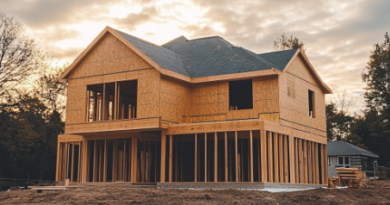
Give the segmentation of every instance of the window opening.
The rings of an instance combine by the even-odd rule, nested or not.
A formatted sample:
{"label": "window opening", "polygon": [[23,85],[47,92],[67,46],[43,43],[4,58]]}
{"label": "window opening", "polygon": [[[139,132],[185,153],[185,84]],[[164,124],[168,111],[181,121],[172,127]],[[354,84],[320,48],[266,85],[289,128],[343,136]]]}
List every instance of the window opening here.
{"label": "window opening", "polygon": [[118,115],[118,119],[129,119],[136,118],[137,97],[137,82],[138,81],[134,80],[132,81],[118,82],[119,103]]}
{"label": "window opening", "polygon": [[315,103],[314,98],[314,92],[310,90],[308,92],[308,96],[309,112],[309,117],[314,118],[315,118],[315,111],[314,107]]}
{"label": "window opening", "polygon": [[230,81],[229,83],[229,110],[254,109],[253,108],[253,94],[252,79],[248,80]]}

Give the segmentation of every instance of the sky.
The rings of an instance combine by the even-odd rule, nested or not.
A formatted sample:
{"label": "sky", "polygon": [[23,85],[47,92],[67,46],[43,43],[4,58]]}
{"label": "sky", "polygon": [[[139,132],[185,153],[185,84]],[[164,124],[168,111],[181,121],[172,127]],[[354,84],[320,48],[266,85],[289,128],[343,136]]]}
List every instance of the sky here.
{"label": "sky", "polygon": [[283,33],[297,37],[304,42],[308,58],[325,83],[333,90],[334,94],[327,96],[327,100],[334,100],[338,94],[346,90],[348,99],[356,102],[350,112],[359,114],[364,107],[364,100],[363,96],[365,84],[361,79],[361,75],[369,60],[369,56],[374,44],[383,42],[385,33],[390,31],[390,0],[234,0],[81,0],[0,0],[0,11],[15,18],[25,26],[28,33],[36,42],[40,48],[54,58],[60,64],[73,61],[93,40],[105,27],[109,26],[159,45],[163,44],[182,35],[189,39],[211,36],[220,36],[235,45],[243,47],[257,53],[274,51],[273,41]]}

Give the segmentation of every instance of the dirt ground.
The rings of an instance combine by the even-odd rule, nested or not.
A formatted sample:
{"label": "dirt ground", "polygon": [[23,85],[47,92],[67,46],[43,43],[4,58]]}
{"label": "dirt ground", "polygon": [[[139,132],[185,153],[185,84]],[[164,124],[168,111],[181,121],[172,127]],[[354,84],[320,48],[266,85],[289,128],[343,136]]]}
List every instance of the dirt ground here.
{"label": "dirt ground", "polygon": [[277,193],[271,193],[263,191],[214,190],[203,190],[199,191],[189,190],[162,190],[154,188],[132,188],[128,186],[120,186],[116,185],[104,186],[90,186],[62,191],[45,191],[38,193],[33,190],[24,190],[4,191],[0,192],[0,204],[98,204],[390,204],[390,180],[384,181],[376,181],[369,181],[367,188],[355,189],[319,189],[304,191]]}

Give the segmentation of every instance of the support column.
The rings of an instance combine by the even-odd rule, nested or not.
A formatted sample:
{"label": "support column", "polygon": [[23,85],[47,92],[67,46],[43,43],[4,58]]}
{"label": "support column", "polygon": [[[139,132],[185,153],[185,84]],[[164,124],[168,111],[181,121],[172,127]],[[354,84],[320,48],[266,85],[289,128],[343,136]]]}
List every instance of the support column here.
{"label": "support column", "polygon": [[313,154],[312,149],[312,142],[308,142],[307,148],[308,152],[308,183],[313,183],[313,164],[314,166],[312,159],[313,159],[312,154]]}
{"label": "support column", "polygon": [[217,133],[214,133],[215,137],[214,135],[215,140],[214,145],[214,182],[218,182],[218,142]]}
{"label": "support column", "polygon": [[267,134],[268,154],[268,182],[274,182],[273,169],[273,149],[272,145],[273,137],[272,138],[273,133],[268,131],[267,130]]}
{"label": "support column", "polygon": [[278,153],[279,153],[278,148],[278,133],[273,133],[273,150],[274,158],[273,156],[274,166],[274,177],[275,181],[273,181],[279,183],[279,165],[278,160],[279,158]]}
{"label": "support column", "polygon": [[325,174],[324,174],[325,172],[325,168],[328,168],[325,165],[325,159],[323,155],[324,151],[323,152],[324,146],[325,145],[320,144],[320,150],[321,166],[321,183],[324,184],[325,184],[325,176],[324,178]]}
{"label": "support column", "polygon": [[325,165],[323,169],[324,169],[324,183],[325,185],[328,181],[328,167],[327,152],[327,146],[325,143],[323,146],[323,155],[325,163]]}
{"label": "support column", "polygon": [[281,136],[283,137],[284,154],[283,158],[284,166],[284,182],[287,183],[289,182],[289,170],[288,163],[289,165],[288,157],[289,153],[288,152],[288,136],[286,135]]}
{"label": "support column", "polygon": [[205,175],[204,173],[205,178],[205,182],[207,182],[207,133],[205,133]]}
{"label": "support column", "polygon": [[107,141],[105,138],[104,143],[104,161],[103,165],[104,163],[103,168],[103,182],[107,182]]}
{"label": "support column", "polygon": [[290,183],[296,183],[297,181],[295,169],[295,159],[296,161],[295,154],[296,150],[294,144],[295,146],[295,140],[293,136],[286,136],[286,140],[288,137],[289,154],[289,166],[290,164],[289,170],[290,176],[289,174],[290,179]]}
{"label": "support column", "polygon": [[303,144],[302,139],[298,139],[298,146],[299,168],[299,183],[304,183],[304,173],[303,156]]}
{"label": "support column", "polygon": [[131,169],[132,169],[131,173],[132,177],[131,176],[131,181],[133,184],[137,182],[137,155],[138,149],[137,151],[138,145],[138,139],[134,137],[132,139],[132,161],[131,159],[132,164]]}
{"label": "support column", "polygon": [[223,133],[225,134],[224,138],[225,146],[225,182],[228,182],[228,145],[227,136],[227,132]]}
{"label": "support column", "polygon": [[57,142],[57,153],[56,174],[56,182],[61,182],[60,171],[62,169],[60,169],[62,161],[62,150],[61,143],[59,142]]}
{"label": "support column", "polygon": [[261,182],[268,182],[268,177],[267,160],[267,131],[263,130],[261,130],[260,133],[260,138],[261,144],[260,142],[261,149],[260,147],[261,155],[261,171],[262,175],[261,178]]}
{"label": "support column", "polygon": [[85,183],[86,181],[87,183],[87,176],[88,168],[87,170],[88,164],[88,142],[84,137],[83,139],[83,158],[82,162],[83,160],[82,169],[82,176],[81,181]]}
{"label": "support column", "polygon": [[97,142],[98,141],[94,140],[94,151],[93,166],[93,182],[97,182]]}
{"label": "support column", "polygon": [[195,135],[195,155],[194,164],[195,162],[194,166],[194,170],[195,168],[194,173],[194,182],[197,182],[197,152],[198,148],[197,147],[197,140],[198,142],[197,136],[197,132]]}
{"label": "support column", "polygon": [[319,175],[319,161],[318,157],[319,159],[318,154],[318,143],[314,143],[315,145],[314,154],[315,160],[315,164],[316,180],[316,184],[320,184]]}
{"label": "support column", "polygon": [[161,169],[160,174],[161,174],[160,178],[160,182],[163,183],[165,183],[165,178],[166,156],[166,136],[164,131],[161,131]]}
{"label": "support column", "polygon": [[238,169],[239,171],[238,162],[238,140],[237,131],[235,131],[235,156],[236,172],[236,182],[238,182],[239,176]]}
{"label": "support column", "polygon": [[172,157],[173,159],[173,139],[172,135],[170,135],[169,144],[169,181],[171,184],[172,180],[172,176],[173,178],[172,174],[173,164],[172,159],[173,161]]}
{"label": "support column", "polygon": [[254,183],[252,182],[254,182],[253,171],[254,171],[253,166],[253,135],[252,131],[249,131],[250,135],[250,182]]}
{"label": "support column", "polygon": [[282,162],[284,162],[283,157],[283,139],[282,134],[278,134],[278,135],[279,140],[278,138],[279,151],[278,149],[279,153],[279,181],[281,182],[285,182],[284,179],[284,166],[283,168],[284,163]]}
{"label": "support column", "polygon": [[307,150],[307,144],[308,144],[306,140],[302,140],[303,142],[303,157],[304,173],[304,183],[308,183],[308,165]]}

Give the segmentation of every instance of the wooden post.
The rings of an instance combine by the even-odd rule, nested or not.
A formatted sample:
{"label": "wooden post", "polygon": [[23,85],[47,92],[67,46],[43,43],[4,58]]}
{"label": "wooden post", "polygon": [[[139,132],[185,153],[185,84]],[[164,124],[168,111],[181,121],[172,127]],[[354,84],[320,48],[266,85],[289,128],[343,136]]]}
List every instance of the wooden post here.
{"label": "wooden post", "polygon": [[253,165],[253,134],[251,130],[249,131],[250,135],[250,180],[253,184],[254,180],[254,176],[253,178],[254,175],[253,170],[254,172]]}
{"label": "wooden post", "polygon": [[103,173],[103,182],[107,182],[107,139],[105,139],[104,142],[104,158]]}
{"label": "wooden post", "polygon": [[93,182],[97,182],[97,144],[95,139],[94,142],[94,153],[93,168]]}
{"label": "wooden post", "polygon": [[304,173],[304,183],[308,183],[308,164],[307,160],[308,162],[307,157],[307,144],[308,144],[306,140],[303,140],[303,157]]}
{"label": "wooden post", "polygon": [[294,148],[295,160],[294,164],[295,166],[295,179],[296,183],[300,183],[300,172],[299,167],[300,169],[299,158],[299,148],[298,144],[299,142],[298,138],[294,138]]}
{"label": "wooden post", "polygon": [[288,163],[289,165],[288,159],[288,155],[290,155],[292,157],[288,151],[288,145],[289,147],[288,141],[288,137],[287,135],[283,135],[283,139],[284,153],[283,151],[284,155],[283,159],[284,165],[284,182],[287,183],[289,182],[289,170]]}
{"label": "wooden post", "polygon": [[267,131],[263,130],[261,130],[260,138],[261,144],[260,142],[261,150],[261,174],[262,172],[261,182],[268,182],[268,177],[267,160]]}
{"label": "wooden post", "polygon": [[324,171],[324,183],[327,183],[328,179],[328,167],[327,152],[327,145],[325,144],[323,144],[323,154],[325,165],[323,169]]}
{"label": "wooden post", "polygon": [[225,134],[224,138],[225,146],[225,182],[228,182],[228,145],[227,136],[227,132],[223,133]]}
{"label": "wooden post", "polygon": [[165,175],[166,159],[166,136],[164,131],[161,131],[161,170],[160,174],[161,172],[160,181],[161,183],[165,183]]}
{"label": "wooden post", "polygon": [[273,171],[273,156],[272,137],[273,133],[267,131],[267,135],[268,153],[268,182],[274,182]]}
{"label": "wooden post", "polygon": [[281,182],[285,182],[284,179],[284,168],[283,165],[284,165],[283,161],[284,163],[283,156],[284,158],[283,153],[283,138],[282,134],[278,134],[279,140],[278,139],[279,151],[278,149],[279,153],[279,181]]}
{"label": "wooden post", "polygon": [[237,131],[235,131],[235,157],[236,173],[236,182],[240,181],[239,180],[239,172],[238,157],[238,138]]}
{"label": "wooden post", "polygon": [[103,86],[102,101],[102,121],[106,120],[106,85],[104,82]]}
{"label": "wooden post", "polygon": [[303,141],[302,139],[298,139],[298,148],[299,154],[298,152],[299,158],[299,174],[300,172],[299,181],[300,183],[304,183],[304,173],[303,156],[303,146],[302,141]]}
{"label": "wooden post", "polygon": [[137,182],[137,161],[138,155],[137,157],[138,149],[137,151],[138,145],[138,139],[134,137],[132,139],[132,161],[131,159],[132,164],[131,169],[132,169],[131,174],[132,174],[131,181],[133,184]]}
{"label": "wooden post", "polygon": [[320,161],[321,165],[321,184],[325,184],[325,179],[324,175],[325,176],[324,172],[325,168],[328,168],[326,167],[325,166],[325,162],[324,162],[325,160],[323,156],[323,146],[324,145],[320,144],[320,155],[321,163]]}
{"label": "wooden post", "polygon": [[195,135],[195,157],[194,161],[195,159],[195,163],[194,178],[194,182],[197,182],[197,149],[198,151],[197,144],[197,140],[198,142],[197,136],[197,132]]}
{"label": "wooden post", "polygon": [[88,142],[84,137],[83,139],[83,163],[82,167],[83,165],[82,172],[82,177],[81,181],[85,183],[86,181],[87,183],[87,179],[88,175],[87,176],[88,168]]}
{"label": "wooden post", "polygon": [[274,177],[275,181],[273,181],[279,183],[279,167],[278,158],[279,160],[278,152],[279,154],[278,147],[278,133],[273,133],[273,150],[274,155],[273,159],[274,163]]}
{"label": "wooden post", "polygon": [[205,175],[204,173],[205,178],[205,182],[207,182],[207,133],[205,133]]}
{"label": "wooden post", "polygon": [[315,149],[314,150],[315,164],[316,180],[316,184],[320,184],[319,175],[319,161],[318,157],[319,159],[318,154],[318,143],[314,143],[315,147],[314,145]]}
{"label": "wooden post", "polygon": [[313,149],[312,144],[312,142],[308,142],[307,148],[308,150],[308,183],[313,183],[313,164],[314,164],[312,160],[313,159],[313,155],[311,154],[313,154],[312,149]]}
{"label": "wooden post", "polygon": [[117,106],[118,90],[118,82],[115,82],[115,89],[113,106],[114,106],[113,120],[117,120],[117,111],[118,107]]}
{"label": "wooden post", "polygon": [[57,142],[57,156],[56,171],[56,182],[61,182],[61,171],[60,171],[62,160],[61,161],[62,152],[61,143],[59,142]]}
{"label": "wooden post", "polygon": [[296,150],[294,146],[295,145],[294,141],[295,141],[293,136],[286,136],[286,140],[288,140],[289,141],[285,144],[288,144],[289,162],[289,170],[288,168],[290,183],[296,183],[296,179],[295,174],[296,176],[295,169],[295,159],[296,161],[295,154],[295,150]]}
{"label": "wooden post", "polygon": [[214,146],[214,182],[218,182],[218,137],[216,131],[214,134],[215,139]]}
{"label": "wooden post", "polygon": [[173,153],[173,139],[172,135],[170,135],[169,146],[169,181],[171,184],[172,180],[172,171],[173,165],[172,167],[173,163],[172,161]]}

